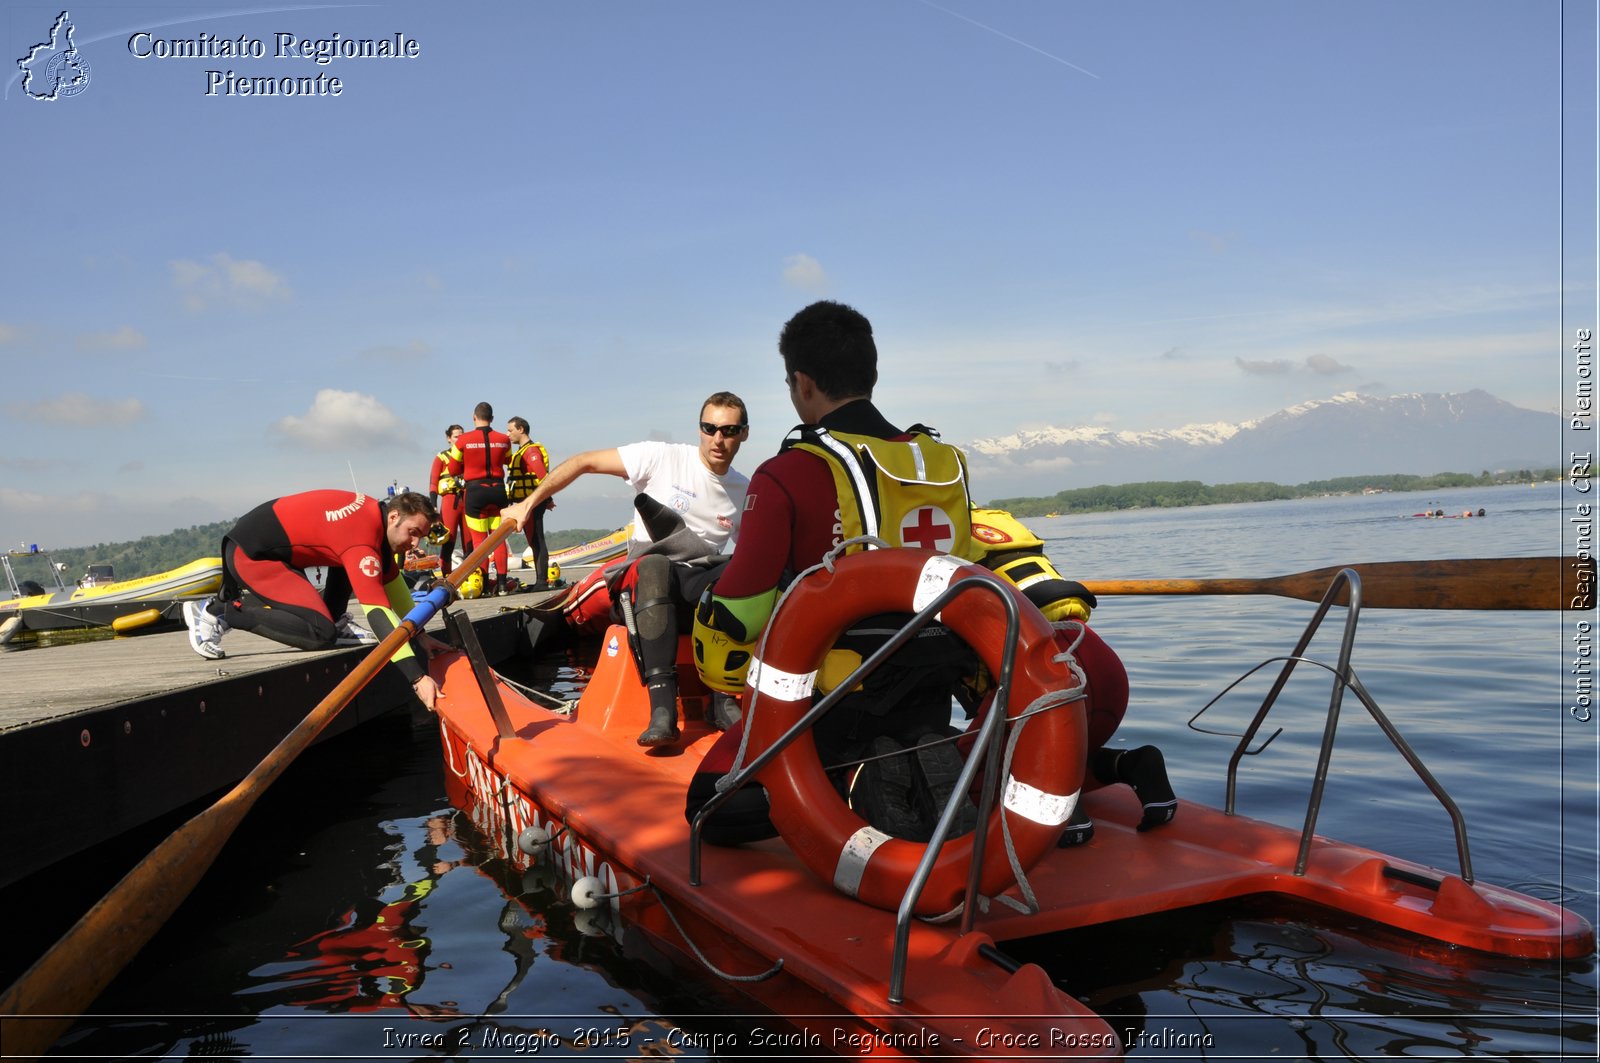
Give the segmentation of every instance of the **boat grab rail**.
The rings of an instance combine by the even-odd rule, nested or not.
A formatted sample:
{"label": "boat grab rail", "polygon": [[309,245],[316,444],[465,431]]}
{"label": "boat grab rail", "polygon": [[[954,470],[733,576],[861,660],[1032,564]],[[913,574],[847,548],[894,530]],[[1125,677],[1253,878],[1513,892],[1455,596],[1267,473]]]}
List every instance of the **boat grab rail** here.
{"label": "boat grab rail", "polygon": [[[1223,734],[1194,726],[1198,719],[1243,680],[1269,664],[1281,661],[1285,665],[1242,735],[1232,753],[1227,767],[1225,813],[1235,816],[1238,768],[1243,756],[1260,754],[1282,731],[1281,727],[1254,750],[1249,747],[1298,664],[1308,663],[1333,673],[1333,680],[1328,711],[1299,844],[1294,874],[1304,876],[1323,799],[1345,689],[1352,691],[1387,738],[1445,810],[1452,823],[1463,881],[1474,883],[1465,819],[1460,809],[1360,681],[1350,664],[1362,599],[1360,575],[1348,567],[1337,572],[1290,655],[1266,659],[1232,683],[1190,718],[1189,727],[1202,733]],[[1340,593],[1347,587],[1349,594],[1338,660],[1334,667],[1303,655]]]}
{"label": "boat grab rail", "polygon": [[772,744],[748,764],[735,769],[691,821],[689,843],[689,885],[701,886],[701,829],[710,816],[834,706],[862,680],[909,641],[959,595],[980,588],[998,597],[1005,613],[1006,628],[994,701],[980,726],[977,737],[916,868],[906,888],[897,911],[888,1000],[895,1005],[904,1004],[910,928],[915,907],[952,828],[962,800],[969,792],[983,761],[986,781],[980,792],[968,879],[962,905],[961,934],[972,931],[991,810],[999,796],[1001,743],[995,739],[1007,721],[1016,649],[1020,635],[1020,616],[1016,600],[1006,584],[986,570],[978,570],[945,588]]}

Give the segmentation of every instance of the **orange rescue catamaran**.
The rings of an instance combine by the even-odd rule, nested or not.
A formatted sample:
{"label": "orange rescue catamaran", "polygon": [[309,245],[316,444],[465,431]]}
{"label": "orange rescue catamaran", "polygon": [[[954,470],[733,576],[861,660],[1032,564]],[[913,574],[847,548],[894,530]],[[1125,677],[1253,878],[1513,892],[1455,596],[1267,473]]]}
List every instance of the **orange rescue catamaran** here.
{"label": "orange rescue catamaran", "polygon": [[[686,653],[679,661],[685,727],[680,756],[645,755],[634,742],[650,713],[621,626],[607,631],[595,671],[575,708],[548,710],[500,681],[483,662],[467,624],[453,625],[464,651],[433,662],[444,693],[437,705],[450,796],[524,865],[548,860],[573,883],[573,900],[616,935],[635,926],[684,968],[721,981],[790,1024],[787,1046],[852,1055],[1120,1056],[1117,1031],[1033,964],[1008,957],[1006,942],[1247,896],[1291,898],[1452,945],[1537,961],[1581,958],[1595,951],[1594,930],[1584,919],[1554,904],[1473,879],[1461,816],[1348,668],[1361,580],[1354,570],[1341,571],[1232,758],[1231,777],[1314,630],[1338,598],[1352,603],[1329,714],[1333,723],[1346,690],[1358,697],[1456,822],[1461,869],[1451,873],[1323,837],[1313,831],[1334,728],[1329,726],[1306,823],[1296,830],[1184,801],[1181,815],[1157,831],[1138,833],[1141,803],[1125,786],[1085,790],[1083,684],[1070,659],[1071,631],[1055,629],[1013,588],[978,566],[926,551],[903,549],[849,555],[805,574],[784,596],[759,650],[743,705],[750,741],[741,776],[764,783],[781,837],[736,848],[702,847],[682,811],[689,780],[718,735],[704,721],[707,696]],[[816,670],[833,640],[855,620],[889,611],[917,614],[903,636],[935,617],[973,646],[995,680],[995,710],[985,714],[955,794],[980,794],[976,829],[951,838],[955,800],[926,845],[888,837],[858,818],[826,781],[807,727],[833,700],[810,701]],[[1089,844],[1062,850],[1054,843],[1075,806],[1097,824]],[[861,666],[867,671],[900,643],[893,641]]]}

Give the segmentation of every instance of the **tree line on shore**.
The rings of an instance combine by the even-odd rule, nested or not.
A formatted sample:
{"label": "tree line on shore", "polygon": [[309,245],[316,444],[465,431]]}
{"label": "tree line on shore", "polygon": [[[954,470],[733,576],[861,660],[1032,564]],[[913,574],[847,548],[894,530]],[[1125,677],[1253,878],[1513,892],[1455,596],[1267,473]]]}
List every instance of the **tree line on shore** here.
{"label": "tree line on shore", "polygon": [[[55,549],[44,543],[38,544],[49,552],[49,560],[65,566],[62,577],[70,588],[83,576],[90,564],[112,564],[116,579],[134,579],[180,567],[199,558],[218,556],[221,540],[235,522],[231,520],[195,526],[121,543],[102,543],[87,547]],[[547,534],[551,552],[584,543],[608,534],[615,529],[571,529],[564,531],[552,531]],[[13,564],[19,579],[36,581],[49,590],[56,589],[41,560],[14,557]],[[519,531],[508,539],[512,556],[520,556],[528,543]],[[0,578],[0,598],[10,594]],[[458,542],[457,548],[464,550],[465,544]]]}
{"label": "tree line on shore", "polygon": [[1069,489],[1050,496],[1001,498],[990,503],[991,507],[1005,509],[1021,518],[1142,508],[1165,508],[1356,494],[1369,491],[1398,492],[1436,491],[1449,488],[1482,487],[1560,479],[1564,472],[1553,469],[1471,474],[1447,472],[1430,475],[1394,474],[1343,477],[1290,485],[1262,482],[1207,484],[1197,480],[1148,482]]}

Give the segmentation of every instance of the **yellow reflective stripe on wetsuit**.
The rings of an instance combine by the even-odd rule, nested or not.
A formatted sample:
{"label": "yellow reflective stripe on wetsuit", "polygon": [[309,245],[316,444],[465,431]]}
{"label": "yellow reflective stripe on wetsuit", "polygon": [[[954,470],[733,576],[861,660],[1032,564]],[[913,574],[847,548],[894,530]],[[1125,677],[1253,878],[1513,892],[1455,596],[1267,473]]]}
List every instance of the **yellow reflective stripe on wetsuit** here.
{"label": "yellow reflective stripe on wetsuit", "polygon": [[[877,536],[893,546],[925,547],[965,558],[971,554],[971,521],[965,462],[960,450],[916,429],[906,441],[892,441],[873,436],[806,428],[800,439],[787,444],[824,458],[833,476],[839,503],[841,541],[863,535]],[[865,548],[857,545],[847,552]]]}
{"label": "yellow reflective stripe on wetsuit", "polygon": [[[389,602],[388,606],[360,603],[367,626],[380,642],[401,625],[401,616],[409,612],[414,604],[409,588],[401,576],[397,576],[383,586]],[[390,661],[397,666],[408,681],[413,683],[427,673],[425,662],[416,654],[409,639],[391,656]]]}

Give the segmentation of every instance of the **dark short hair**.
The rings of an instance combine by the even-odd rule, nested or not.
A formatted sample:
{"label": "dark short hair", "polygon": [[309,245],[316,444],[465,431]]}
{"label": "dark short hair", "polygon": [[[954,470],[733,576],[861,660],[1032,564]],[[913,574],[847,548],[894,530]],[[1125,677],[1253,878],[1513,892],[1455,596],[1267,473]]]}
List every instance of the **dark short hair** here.
{"label": "dark short hair", "polygon": [[386,500],[386,512],[399,512],[403,518],[419,515],[425,516],[431,524],[439,519],[438,511],[426,495],[413,491],[404,491],[396,494]]}
{"label": "dark short hair", "polygon": [[516,428],[520,431],[526,433],[529,431],[529,423],[523,418],[519,416],[514,416],[508,419],[508,425]]}
{"label": "dark short hair", "polygon": [[492,422],[494,415],[493,407],[489,402],[485,401],[477,404],[474,409],[473,415],[476,420],[481,420],[487,422]]}
{"label": "dark short hair", "polygon": [[464,428],[462,425],[453,423],[446,428],[445,433],[447,440],[456,432],[464,432]]}
{"label": "dark short hair", "polygon": [[711,395],[702,403],[701,410],[702,415],[708,406],[735,408],[739,410],[740,424],[748,424],[748,412],[744,401],[734,393],[727,391],[719,391]]}
{"label": "dark short hair", "polygon": [[870,397],[877,380],[877,354],[870,321],[852,307],[833,301],[825,300],[811,304],[793,316],[784,326],[777,343],[788,374],[803,372],[810,376],[820,390],[832,399]]}

